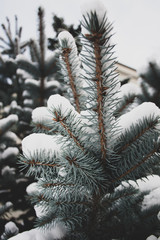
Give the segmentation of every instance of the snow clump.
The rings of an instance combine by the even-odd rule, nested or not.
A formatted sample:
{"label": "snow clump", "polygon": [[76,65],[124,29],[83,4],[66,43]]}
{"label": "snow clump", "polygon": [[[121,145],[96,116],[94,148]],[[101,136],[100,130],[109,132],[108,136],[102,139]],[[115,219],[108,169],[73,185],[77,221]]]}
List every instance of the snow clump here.
{"label": "snow clump", "polygon": [[61,116],[65,117],[72,112],[76,112],[74,107],[73,107],[69,101],[69,100],[64,97],[59,95],[60,94],[57,94],[50,96],[47,103],[48,108],[55,116],[56,117],[55,111],[56,112],[61,114]]}
{"label": "snow clump", "polygon": [[42,133],[33,133],[26,137],[22,140],[22,149],[24,156],[33,156],[37,153],[41,153],[44,152],[49,154],[53,154],[57,157],[59,155],[61,144],[57,143],[57,138],[59,137],[54,137],[53,139],[53,136],[44,134]]}
{"label": "snow clump", "polygon": [[32,113],[32,122],[35,123],[44,124],[46,125],[51,123],[52,121],[53,116],[52,115],[46,107],[38,107],[34,109]]}
{"label": "snow clump", "polygon": [[[160,109],[153,103],[149,102],[145,102],[141,104],[125,114],[124,114],[118,119],[118,123],[121,128],[122,128],[122,132],[123,132],[129,128],[130,128],[132,124],[136,124],[140,122],[139,121],[145,118],[153,117],[154,116],[155,118],[160,117]],[[159,128],[159,124],[157,124],[157,129]]]}

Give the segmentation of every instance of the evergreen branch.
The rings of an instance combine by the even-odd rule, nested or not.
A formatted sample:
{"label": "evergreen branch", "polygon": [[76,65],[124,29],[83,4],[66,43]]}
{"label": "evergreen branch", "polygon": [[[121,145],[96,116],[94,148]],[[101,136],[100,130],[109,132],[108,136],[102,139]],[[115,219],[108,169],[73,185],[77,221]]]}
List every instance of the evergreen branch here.
{"label": "evergreen branch", "polygon": [[15,35],[18,36],[18,19],[16,15],[15,16]]}
{"label": "evergreen branch", "polygon": [[83,144],[82,146],[81,144],[78,140],[78,138],[74,135],[70,129],[65,123],[65,118],[61,118],[56,111],[54,113],[56,117],[56,118],[51,119],[56,122],[61,123],[59,124],[63,127],[70,137],[82,151],[85,151],[84,148]]}
{"label": "evergreen branch", "polygon": [[120,200],[124,198],[133,196],[138,193],[139,190],[131,186],[127,187],[125,190],[125,188],[121,190],[116,191],[116,192],[110,195],[108,201],[109,199],[109,203],[112,203],[116,201]]}
{"label": "evergreen branch", "polygon": [[22,32],[22,27],[19,28],[19,33],[18,34],[19,38],[21,38]]}
{"label": "evergreen branch", "polygon": [[8,17],[6,17],[6,19],[8,23],[8,34],[10,37],[10,39],[12,35],[11,30],[10,21]]}
{"label": "evergreen branch", "polygon": [[90,206],[90,204],[91,203],[87,202],[82,201],[84,202],[74,201],[70,201],[66,202],[68,201],[64,202],[62,202],[58,201],[60,202],[56,202],[54,203],[58,206],[63,205],[81,205],[85,206],[83,205]]}
{"label": "evergreen branch", "polygon": [[52,129],[40,123],[34,123],[35,127],[39,130],[44,130],[48,132],[48,131],[52,131],[50,130]]}
{"label": "evergreen branch", "polygon": [[[18,67],[21,69],[25,71],[31,75],[33,75],[34,80],[35,79],[38,79],[39,77],[39,71],[38,67],[36,63],[32,62],[26,58],[18,56],[16,60],[17,64],[18,62]],[[35,45],[34,41],[30,41],[30,48],[32,48],[32,44]]]}
{"label": "evergreen branch", "polygon": [[68,156],[66,156],[66,160],[68,161],[71,166],[72,164],[79,168],[80,167],[78,163],[77,162],[76,163],[77,159],[76,157],[71,158]]}
{"label": "evergreen branch", "polygon": [[[43,123],[37,123],[39,122],[35,123],[32,123],[33,128],[33,132],[38,133],[46,133],[47,135],[52,134],[58,134],[59,132],[54,130],[50,127],[49,126],[48,124],[44,125]],[[61,135],[63,135],[62,132]]]}
{"label": "evergreen branch", "polygon": [[64,156],[61,160],[64,164],[65,169],[67,173],[67,175],[66,182],[68,178],[69,183],[72,178],[72,183],[76,183],[76,187],[85,185],[88,189],[91,189],[89,191],[95,194],[104,191],[104,190],[108,185],[108,181],[106,181],[106,177],[103,168],[100,164],[98,160],[93,156],[92,157],[78,149],[73,153],[72,151],[67,148],[65,153],[64,151]]}
{"label": "evergreen branch", "polygon": [[140,191],[132,186],[128,186],[127,188],[124,187],[123,189],[117,190],[113,193],[112,193],[108,196],[109,195],[103,197],[105,198],[102,198],[102,206],[105,207],[105,206],[109,207],[109,205],[114,204],[114,202],[122,199],[125,198],[133,196],[134,196]]}
{"label": "evergreen branch", "polygon": [[[65,206],[66,208],[68,204],[68,206],[73,205],[71,206],[76,205],[76,206],[80,205],[84,206],[84,205],[89,207],[91,206],[90,202],[84,201],[71,201],[73,200],[63,201],[59,200],[59,201],[54,200],[50,199],[50,200],[48,199],[43,196],[43,194],[39,194],[41,195],[36,196],[36,199],[34,199],[35,201],[35,203],[37,199],[40,204],[40,205],[43,204],[39,202],[45,201],[43,202],[47,203],[46,209],[47,208],[49,201],[52,201],[52,204],[57,207],[61,207],[60,206],[64,207]],[[33,197],[34,198],[35,198],[35,196]]]}
{"label": "evergreen branch", "polygon": [[49,76],[54,73],[56,73],[57,70],[58,72],[58,65],[57,67],[58,57],[58,53],[54,53],[56,54],[51,57],[53,58],[49,58],[45,60],[45,76]]}
{"label": "evergreen branch", "polygon": [[15,46],[14,45],[13,41],[6,28],[4,24],[1,24],[2,27],[5,33],[9,40],[11,46]]}
{"label": "evergreen branch", "polygon": [[33,52],[36,59],[39,64],[40,64],[41,60],[40,62],[40,57],[37,45],[33,39],[31,39],[30,42],[30,48],[32,48],[32,52]]}
{"label": "evergreen branch", "polygon": [[40,217],[41,218],[37,219],[36,224],[37,227],[42,227],[46,228],[49,226],[54,226],[55,223],[64,223],[70,233],[70,230],[74,230],[75,228],[75,224],[78,228],[83,223],[81,222],[86,222],[87,224],[88,216],[86,212],[83,212],[83,216],[85,217],[82,217],[82,211],[84,211],[84,207],[80,212],[75,206],[75,210],[78,212],[74,211],[72,214],[72,211],[71,211],[65,207],[64,210],[64,211],[57,212],[58,209],[54,212],[49,211],[48,215]]}
{"label": "evergreen branch", "polygon": [[79,113],[80,111],[79,95],[77,93],[76,86],[74,82],[74,76],[72,74],[71,65],[69,59],[69,55],[72,49],[68,48],[63,48],[62,53],[63,58],[62,56],[62,58],[66,65],[66,66],[68,73],[70,84],[72,90],[75,103],[76,107],[76,109]]}
{"label": "evergreen branch", "polygon": [[157,215],[159,211],[160,207],[160,203],[159,205],[158,203],[142,211],[141,216],[141,220],[144,221],[146,220],[147,222],[148,218],[154,218],[155,221],[157,219],[158,221]]}
{"label": "evergreen branch", "polygon": [[10,129],[11,129],[12,126],[18,122],[18,120],[17,115],[13,114],[9,115],[8,117],[1,119],[0,120],[0,136],[1,136]]}
{"label": "evergreen branch", "polygon": [[149,153],[148,154],[148,155],[144,157],[141,161],[129,169],[121,175],[116,179],[112,180],[112,183],[119,181],[121,179],[122,179],[128,175],[139,167],[144,163],[158,151],[159,147],[159,145],[157,149],[157,146]]}
{"label": "evergreen branch", "polygon": [[135,190],[132,194],[132,192],[124,194],[120,196],[117,196],[117,198],[112,199],[112,203],[113,202],[117,201],[123,198],[130,197],[134,195],[135,195]]}
{"label": "evergreen branch", "polygon": [[55,167],[53,168],[57,167],[61,167],[60,166],[59,164],[54,164],[46,163],[38,162],[34,159],[30,160],[26,160],[28,161],[24,160],[23,159],[23,163],[30,165],[33,167],[34,166],[42,166]]}
{"label": "evergreen branch", "polygon": [[101,53],[101,49],[100,47],[104,41],[104,38],[102,41],[102,33],[92,32],[92,34],[86,34],[85,36],[88,40],[92,42],[94,47],[95,60],[96,64],[96,78],[93,80],[96,82],[97,86],[97,109],[94,110],[98,113],[98,121],[100,138],[101,148],[102,157],[102,161],[104,161],[106,157],[106,148],[107,150],[106,141],[105,128],[104,124],[103,113],[103,109],[104,101],[103,97],[105,94],[105,92],[108,88],[104,86],[103,87],[102,68],[101,58],[102,60]]}
{"label": "evergreen branch", "polygon": [[136,96],[134,95],[132,96],[127,96],[125,103],[126,104],[124,104],[118,109],[118,113],[122,113],[128,106],[134,102]]}
{"label": "evergreen branch", "polygon": [[[6,40],[5,42],[4,38],[0,37],[0,40],[8,46],[10,46],[10,45]],[[4,48],[2,45],[1,48]]]}
{"label": "evergreen branch", "polygon": [[59,182],[55,182],[57,183],[47,183],[43,184],[44,189],[46,187],[50,187],[63,186],[75,186],[75,184],[71,183]]}
{"label": "evergreen branch", "polygon": [[[151,130],[156,126],[154,125],[158,124],[158,118],[157,118],[155,119],[154,119],[150,121],[146,122],[146,127],[144,127],[144,123],[143,121],[142,130],[138,132],[137,131],[137,135],[133,137],[133,138],[128,141],[128,143],[123,146],[118,152],[119,155],[125,150],[132,144],[141,137],[147,132],[150,130]],[[140,120],[140,122],[139,125],[141,122]]]}
{"label": "evergreen branch", "polygon": [[[19,160],[19,164],[21,164],[21,168],[23,169],[27,169],[27,175],[29,176],[33,174],[36,176],[43,176],[43,178],[47,178],[49,175],[49,173],[51,173],[53,178],[56,173],[57,169],[57,168],[62,167],[59,163],[56,162],[56,156],[53,155],[55,154],[50,152],[49,156],[46,157],[44,151],[43,151],[38,153],[38,152],[30,153],[25,156],[21,156],[20,154]],[[37,155],[35,154],[37,153]]]}

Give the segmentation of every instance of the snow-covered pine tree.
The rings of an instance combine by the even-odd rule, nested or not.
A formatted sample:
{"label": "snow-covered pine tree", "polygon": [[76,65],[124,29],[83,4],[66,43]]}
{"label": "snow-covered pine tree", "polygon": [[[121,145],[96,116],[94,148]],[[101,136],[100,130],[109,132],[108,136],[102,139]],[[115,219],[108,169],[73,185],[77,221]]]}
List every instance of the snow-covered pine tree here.
{"label": "snow-covered pine tree", "polygon": [[57,225],[66,228],[65,240],[100,240],[106,240],[117,239],[122,240],[144,239],[155,232],[160,223],[157,217],[160,207],[159,203],[148,208],[142,208],[144,198],[148,191],[141,192],[136,185],[130,183],[143,178],[143,180],[153,173],[159,174],[159,151],[160,147],[159,132],[160,109],[154,103],[144,103],[116,119],[115,115],[117,104],[122,100],[118,98],[119,83],[115,69],[115,58],[113,54],[113,45],[111,41],[111,33],[112,27],[107,18],[104,7],[98,2],[97,6],[92,5],[83,15],[82,28],[82,50],[79,56],[73,37],[67,32],[60,33],[59,38],[61,55],[60,62],[63,76],[69,87],[68,96],[72,103],[66,98],[59,95],[52,95],[47,102],[47,107],[36,108],[33,112],[32,119],[37,131],[23,139],[22,144],[23,155],[20,159],[23,169],[27,169],[27,175],[33,175],[38,181],[38,188],[32,200],[36,207],[42,209],[36,225],[43,228],[51,228]]}
{"label": "snow-covered pine tree", "polygon": [[[12,29],[9,18],[7,18],[7,25],[2,24],[2,28],[4,31],[4,37],[0,37],[2,51],[0,55],[0,83],[1,87],[0,92],[0,100],[3,104],[4,109],[3,110],[3,117],[7,117],[10,114],[14,114],[18,115],[19,121],[17,128],[17,135],[21,135],[22,131],[25,131],[26,123],[25,125],[23,117],[24,115],[23,102],[23,98],[22,94],[24,89],[24,82],[22,78],[17,74],[17,70],[18,66],[15,60],[18,54],[24,54],[29,41],[22,42],[22,27],[19,27],[18,20],[17,16],[15,16],[15,29]],[[25,113],[25,121],[31,122],[30,121],[31,112],[29,112],[29,116],[27,116],[27,110]]]}
{"label": "snow-covered pine tree", "polygon": [[145,72],[140,74],[140,83],[142,90],[142,95],[141,93],[139,97],[141,101],[142,102],[154,102],[159,108],[160,106],[160,69],[157,63],[155,62],[150,62],[146,71]]}
{"label": "snow-covered pine tree", "polygon": [[16,100],[20,106],[22,99],[22,93],[23,85],[20,80],[16,73],[17,67],[17,63],[16,65],[15,59],[18,54],[23,54],[25,51],[29,41],[24,41],[23,43],[21,39],[22,35],[22,27],[19,27],[18,20],[17,16],[15,16],[15,29],[12,29],[12,27],[10,21],[8,17],[6,18],[7,22],[7,24],[1,24],[4,35],[4,37],[0,36],[0,43],[1,43],[0,47],[2,50],[0,56],[0,81],[1,87],[0,94],[0,98],[1,102],[3,99],[3,104],[4,106],[8,104],[10,104],[11,99],[16,99]]}
{"label": "snow-covered pine tree", "polygon": [[[11,225],[4,226],[8,221],[10,219],[17,224],[19,229],[22,231],[32,227],[31,219],[33,219],[35,215],[32,207],[25,198],[26,193],[25,189],[32,181],[32,179],[26,178],[19,170],[17,164],[17,157],[21,149],[21,141],[20,136],[24,137],[24,125],[21,124],[24,116],[23,101],[22,97],[23,87],[23,82],[20,76],[17,75],[17,64],[15,59],[18,54],[24,54],[28,41],[22,42],[21,38],[22,34],[22,27],[18,27],[18,20],[15,15],[15,29],[13,29],[8,18],[7,19],[7,24],[1,24],[4,31],[4,37],[0,37],[1,46],[2,50],[0,54],[0,102],[1,106],[0,113],[0,180],[0,207],[1,205],[0,214],[0,236],[4,230],[3,238],[7,239],[7,235],[8,233],[8,238],[13,235],[8,228]],[[9,215],[5,218],[7,212],[12,207]],[[27,122],[27,115],[25,110],[25,119]]]}
{"label": "snow-covered pine tree", "polygon": [[62,91],[60,83],[56,79],[55,81],[55,77],[57,70],[57,52],[52,52],[51,56],[46,57],[46,51],[47,45],[46,47],[44,16],[44,12],[43,8],[39,7],[38,12],[38,25],[39,37],[38,41],[31,39],[30,42],[30,50],[31,60],[21,55],[17,57],[18,68],[19,66],[18,73],[23,77],[25,84],[25,89],[23,93],[24,102],[24,106],[33,109],[38,106],[44,106],[48,97],[52,94],[59,93]]}

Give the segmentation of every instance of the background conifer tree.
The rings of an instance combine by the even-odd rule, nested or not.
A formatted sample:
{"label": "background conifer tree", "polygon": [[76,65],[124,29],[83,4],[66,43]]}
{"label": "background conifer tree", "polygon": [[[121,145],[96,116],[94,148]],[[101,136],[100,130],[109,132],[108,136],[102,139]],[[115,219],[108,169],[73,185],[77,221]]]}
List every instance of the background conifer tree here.
{"label": "background conifer tree", "polygon": [[117,106],[124,99],[119,99],[117,92],[121,90],[115,69],[114,46],[111,42],[111,33],[112,27],[107,18],[103,6],[100,12],[96,11],[101,6],[92,6],[92,8],[83,15],[82,28],[82,50],[79,56],[73,37],[66,31],[59,34],[60,52],[60,61],[62,73],[70,88],[67,96],[71,101],[59,95],[52,95],[47,102],[47,107],[40,107],[35,109],[32,114],[32,119],[37,132],[26,137],[22,142],[23,155],[20,160],[23,169],[27,169],[27,174],[35,177],[38,181],[37,185],[38,189],[33,195],[32,202],[42,209],[36,224],[45,229],[59,225],[66,229],[65,240],[73,239],[100,240],[123,239],[127,240],[138,239],[145,239],[149,235],[156,232],[159,225],[157,215],[160,209],[160,203],[143,209],[143,200],[149,191],[140,191],[135,182],[148,177],[152,174],[159,174],[159,128],[160,110],[154,103],[145,103],[140,105],[122,116],[115,118]]}
{"label": "background conifer tree", "polygon": [[58,35],[61,31],[66,30],[71,33],[71,34],[74,38],[76,41],[77,47],[79,52],[81,49],[81,45],[79,37],[81,30],[81,26],[79,25],[76,27],[75,28],[73,24],[69,25],[67,25],[64,21],[64,19],[59,17],[56,15],[53,16],[53,21],[52,25],[54,32],[55,34],[56,32],[55,38],[48,38],[48,48],[53,51],[53,50],[57,49],[58,45],[59,47],[58,40]]}
{"label": "background conifer tree", "polygon": [[[16,163],[18,153],[21,152],[21,139],[31,131],[31,126],[29,126],[31,119],[31,113],[33,108],[42,105],[46,105],[46,100],[51,94],[63,92],[63,85],[59,83],[60,82],[54,79],[58,77],[57,64],[57,53],[52,52],[51,56],[46,56],[46,49],[44,19],[44,10],[39,7],[38,14],[39,34],[39,38],[38,42],[34,40],[28,40],[24,42],[21,41],[22,33],[22,27],[18,27],[18,20],[15,16],[15,29],[13,29],[8,18],[7,19],[7,24],[2,24],[2,28],[4,31],[4,37],[0,39],[1,43],[0,68],[0,103],[1,105],[0,116],[2,123],[5,122],[8,127],[11,122],[12,116],[18,115],[16,127],[14,124],[11,135],[17,136],[18,144],[15,149],[17,150],[17,154],[13,155],[11,150],[13,141],[10,141],[10,134],[5,137],[1,136],[1,144],[2,148],[0,157],[2,172],[0,176],[1,184],[1,194],[3,201],[1,200],[2,207],[1,212],[6,212],[9,206],[5,203],[12,200],[13,204],[13,208],[10,216],[10,220],[16,223],[20,231],[20,232],[33,227],[33,221],[35,214],[29,203],[25,200],[26,192],[26,187],[33,181],[32,177],[27,178],[20,172]],[[6,227],[7,230],[10,225],[4,226],[8,220],[8,219],[2,219],[0,236]],[[29,48],[31,60],[24,56]],[[11,164],[6,159],[8,150],[10,153],[9,157]],[[2,238],[7,238],[5,231]],[[22,212],[17,214],[16,211]],[[9,233],[8,237],[11,236]]]}
{"label": "background conifer tree", "polygon": [[[0,120],[0,170],[1,168],[0,175],[0,205],[1,203],[0,212],[0,226],[1,224],[0,232],[0,236],[4,230],[4,225],[8,222],[8,218],[9,219],[16,223],[20,230],[23,231],[31,228],[33,223],[30,223],[29,217],[35,217],[34,212],[31,208],[30,204],[24,199],[26,194],[25,190],[28,185],[33,181],[28,179],[21,173],[20,173],[17,167],[17,159],[19,152],[19,147],[22,141],[18,137],[14,132],[15,125],[18,121],[17,115],[10,114],[9,116]],[[23,215],[23,217],[16,213],[17,210],[21,211],[21,215]],[[23,212],[27,211],[26,217]],[[12,207],[12,211],[10,211],[8,216],[8,212]],[[22,224],[19,224],[20,219],[22,222]],[[10,225],[9,224],[7,228],[8,230]],[[9,237],[13,236],[10,233]],[[23,225],[25,222],[25,228]],[[18,233],[16,230],[16,234]]]}
{"label": "background conifer tree", "polygon": [[138,97],[140,98],[141,102],[154,102],[159,108],[160,106],[160,69],[157,63],[153,62],[150,62],[146,71],[145,72],[140,74],[140,83],[142,90],[142,94]]}
{"label": "background conifer tree", "polygon": [[46,57],[45,27],[44,24],[44,10],[40,7],[38,10],[38,21],[39,27],[38,25],[39,37],[38,42],[34,40],[30,40],[30,48],[31,60],[22,56],[18,56],[17,61],[19,69],[18,72],[22,75],[25,80],[25,91],[23,92],[24,100],[24,105],[32,109],[38,106],[44,106],[46,103],[46,99],[52,94],[62,91],[60,83],[55,79],[57,70],[57,53],[53,52],[49,57]]}
{"label": "background conifer tree", "polygon": [[4,33],[4,37],[1,36],[0,39],[1,44],[0,47],[2,50],[0,56],[0,82],[1,86],[0,93],[0,101],[3,101],[3,105],[5,106],[10,104],[13,99],[17,101],[18,105],[22,105],[22,97],[23,85],[19,76],[16,74],[17,66],[15,59],[18,54],[23,54],[25,51],[28,44],[27,40],[23,42],[21,41],[22,33],[22,27],[18,27],[18,19],[16,15],[15,17],[15,29],[12,28],[9,18],[6,18],[7,22],[7,24],[3,24],[1,25]]}

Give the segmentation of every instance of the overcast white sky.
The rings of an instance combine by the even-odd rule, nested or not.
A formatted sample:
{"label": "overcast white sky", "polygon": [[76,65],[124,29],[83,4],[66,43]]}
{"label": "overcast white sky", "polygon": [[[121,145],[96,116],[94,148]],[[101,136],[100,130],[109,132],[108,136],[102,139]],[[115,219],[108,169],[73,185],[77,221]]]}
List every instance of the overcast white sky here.
{"label": "overcast white sky", "polygon": [[[160,0],[101,0],[106,7],[109,19],[113,22],[114,30],[115,34],[113,40],[116,45],[116,55],[121,63],[125,64],[138,70],[142,69],[146,66],[148,61],[156,59],[160,64]],[[21,25],[23,26],[23,39],[27,39],[29,37],[37,37],[37,10],[39,6],[43,6],[45,10],[46,33],[48,38],[53,36],[53,31],[51,26],[53,13],[56,13],[58,16],[63,17],[68,24],[74,23],[77,26],[81,18],[81,4],[90,0],[0,0],[0,23],[6,22],[5,17],[8,16],[13,24],[14,15],[17,14]],[[2,29],[0,29],[0,35],[2,35]]]}

